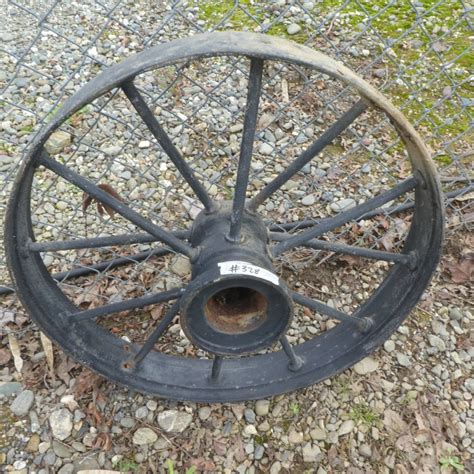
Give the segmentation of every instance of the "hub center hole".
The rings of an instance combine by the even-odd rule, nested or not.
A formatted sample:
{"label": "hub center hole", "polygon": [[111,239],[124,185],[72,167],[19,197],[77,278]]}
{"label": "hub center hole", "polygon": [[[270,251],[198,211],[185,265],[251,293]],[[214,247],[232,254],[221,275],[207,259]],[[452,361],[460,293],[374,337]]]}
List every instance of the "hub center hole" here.
{"label": "hub center hole", "polygon": [[253,289],[245,287],[232,287],[221,290],[213,295],[207,302],[205,306],[205,315],[210,326],[217,331],[229,334],[240,334],[252,331],[262,325],[267,318],[268,301],[264,295]]}

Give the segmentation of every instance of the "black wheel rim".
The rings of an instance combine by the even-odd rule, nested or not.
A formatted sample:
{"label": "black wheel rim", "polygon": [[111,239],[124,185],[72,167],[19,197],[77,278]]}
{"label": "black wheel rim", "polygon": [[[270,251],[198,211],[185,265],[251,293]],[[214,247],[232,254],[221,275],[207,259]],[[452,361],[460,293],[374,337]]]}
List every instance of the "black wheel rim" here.
{"label": "black wheel rim", "polygon": [[[110,68],[87,84],[64,104],[47,128],[37,137],[18,175],[9,205],[6,221],[5,243],[9,267],[21,301],[40,328],[77,360],[114,381],[140,391],[180,400],[209,401],[234,401],[260,398],[297,389],[322,380],[347,368],[373,351],[399,326],[421,296],[435,270],[440,255],[443,231],[443,217],[441,193],[435,170],[421,139],[402,115],[378,92],[343,66],[316,51],[287,41],[256,34],[228,32],[201,35],[153,48]],[[355,88],[362,98],[333,126],[313,146],[318,149],[328,143],[369,106],[378,108],[389,117],[404,143],[413,166],[413,176],[382,195],[357,206],[341,218],[341,222],[355,220],[408,191],[415,189],[415,206],[412,223],[402,254],[378,256],[393,259],[396,263],[371,298],[352,315],[318,306],[318,302],[293,294],[293,303],[328,312],[342,323],[309,341],[293,346],[281,335],[281,350],[247,357],[203,359],[173,356],[152,350],[154,343],[147,347],[130,344],[98,326],[92,318],[113,311],[115,307],[81,312],[61,291],[43,263],[39,251],[46,248],[35,240],[30,214],[31,187],[36,167],[43,166],[69,180],[119,213],[123,212],[134,224],[192,260],[197,259],[197,251],[178,234],[169,232],[121,208],[121,203],[97,187],[78,180],[65,166],[47,156],[43,148],[48,138],[66,119],[96,98],[120,86],[170,156],[175,153],[172,144],[166,142],[166,133],[147,116],[148,110],[138,103],[143,99],[132,80],[141,73],[179,62],[213,56],[245,56],[251,58],[248,118],[244,126],[243,149],[240,155],[236,193],[227,239],[238,242],[245,204],[252,213],[272,192],[272,184],[246,204],[245,199],[254,134],[262,67],[264,60],[275,60],[319,70]],[[327,227],[334,228],[338,215],[327,223],[322,222],[292,236],[272,235],[277,243],[272,248],[274,256],[309,241],[321,246],[321,241],[314,241]],[[176,165],[208,211],[213,212],[215,204],[178,155]],[[176,288],[135,304],[149,304],[167,300],[179,300],[185,290]],[[176,302],[155,328],[156,341],[167,328],[180,308]],[[278,187],[289,177],[283,171]]]}

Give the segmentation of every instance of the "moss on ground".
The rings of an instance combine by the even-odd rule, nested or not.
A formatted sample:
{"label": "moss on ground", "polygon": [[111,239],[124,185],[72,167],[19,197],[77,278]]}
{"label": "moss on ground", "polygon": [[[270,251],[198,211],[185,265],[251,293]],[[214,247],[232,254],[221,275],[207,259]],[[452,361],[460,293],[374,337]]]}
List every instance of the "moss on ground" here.
{"label": "moss on ground", "polygon": [[[356,2],[344,0],[323,0],[316,3],[311,13],[317,19],[337,12],[340,23],[350,27],[354,35],[361,34],[367,28],[372,36],[379,37],[382,41],[374,41],[375,47],[382,51],[383,43],[391,42],[391,59],[388,63],[389,68],[396,67],[407,84],[393,86],[386,90],[396,106],[401,107],[409,120],[434,132],[439,136],[456,137],[468,129],[473,117],[467,112],[463,113],[463,106],[460,102],[459,95],[469,96],[474,90],[470,76],[474,63],[472,48],[472,34],[467,21],[467,15],[463,16],[463,4],[458,0],[423,0],[424,12],[422,18],[410,3],[405,1],[391,2],[384,0],[360,0]],[[265,2],[252,2],[248,0],[240,0],[236,5],[233,0],[226,0],[222,2],[196,1],[194,5],[198,10],[198,18],[205,22],[205,28],[224,27],[239,30],[254,30],[266,19],[272,24],[272,19],[265,10]],[[288,36],[286,23],[277,22],[268,29],[269,34],[286,38],[302,43],[309,39],[312,32],[306,24],[300,22],[301,32]],[[457,88],[446,93],[446,88],[451,85],[445,74],[453,75]],[[441,155],[438,159],[440,165],[449,165],[452,159]],[[440,75],[441,64],[448,65],[453,63]]]}

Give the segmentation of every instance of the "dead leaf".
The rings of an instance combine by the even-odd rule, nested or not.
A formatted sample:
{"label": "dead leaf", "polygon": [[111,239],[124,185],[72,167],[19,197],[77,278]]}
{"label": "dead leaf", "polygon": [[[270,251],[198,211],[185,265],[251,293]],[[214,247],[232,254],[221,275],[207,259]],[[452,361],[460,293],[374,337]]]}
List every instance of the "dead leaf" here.
{"label": "dead leaf", "polygon": [[215,453],[220,456],[224,456],[226,454],[227,450],[226,443],[219,441],[214,441],[213,445]]}
{"label": "dead leaf", "polygon": [[461,194],[453,198],[454,201],[456,201],[460,202],[474,200],[474,191],[463,194]]}
{"label": "dead leaf", "polygon": [[158,320],[162,317],[164,309],[164,305],[157,305],[150,311],[151,317],[152,315],[153,320]]}
{"label": "dead leaf", "polygon": [[97,374],[85,368],[77,378],[76,382],[73,388],[76,400],[82,397],[87,394],[91,394],[93,390],[97,388],[101,384],[102,384],[104,379]]}
{"label": "dead leaf", "polygon": [[102,425],[103,421],[103,418],[101,414],[95,405],[94,402],[90,402],[86,410],[86,414],[91,424],[91,425],[96,427]]}
{"label": "dead leaf", "polygon": [[[83,193],[83,212],[85,213],[94,200],[96,203],[97,211],[100,216],[103,216],[105,212],[111,217],[113,217],[115,213],[114,210],[105,204],[95,199],[86,193]],[[97,186],[112,196],[116,199],[123,202],[122,198],[110,185],[105,183],[102,183]]]}
{"label": "dead leaf", "polygon": [[53,373],[54,367],[54,358],[53,347],[51,342],[47,336],[42,332],[40,330],[40,338],[43,349],[45,353],[47,364],[51,373]]}
{"label": "dead leaf", "polygon": [[392,410],[388,409],[389,410],[385,410],[384,415],[383,423],[387,430],[393,434],[400,434],[404,432],[408,429],[408,425],[398,413]]}
{"label": "dead leaf", "polygon": [[21,357],[21,353],[19,345],[17,340],[13,333],[9,333],[8,336],[9,345],[11,353],[14,359],[14,365],[17,372],[21,374],[21,373],[23,366],[23,360]]}
{"label": "dead leaf", "polygon": [[407,452],[412,448],[413,444],[413,439],[411,435],[407,434],[408,435],[403,435],[398,438],[395,444],[395,445],[399,450]]}
{"label": "dead leaf", "polygon": [[104,451],[110,451],[112,447],[112,440],[110,434],[105,432],[100,432],[96,437],[94,440],[93,444],[92,449],[100,449]]}
{"label": "dead leaf", "polygon": [[189,461],[189,466],[195,466],[197,471],[200,472],[200,471],[205,472],[215,472],[216,470],[216,465],[211,460],[203,458],[204,457],[199,457],[197,458],[191,458]]}
{"label": "dead leaf", "polygon": [[385,250],[389,252],[393,250],[394,237],[392,233],[390,232],[386,232],[380,240],[380,242],[384,248]]}
{"label": "dead leaf", "polygon": [[1,350],[0,348],[0,366],[4,366],[5,365],[9,362],[11,358],[11,354],[6,348],[2,348]]}
{"label": "dead leaf", "polygon": [[471,281],[474,271],[474,254],[470,254],[462,258],[457,262],[453,261],[449,261],[446,263],[446,267],[449,271],[451,275],[451,279],[454,283],[461,284]]}
{"label": "dead leaf", "polygon": [[415,418],[417,422],[418,428],[421,430],[426,430],[427,428],[422,417],[420,413],[415,413]]}
{"label": "dead leaf", "polygon": [[79,367],[79,364],[75,362],[70,358],[64,354],[61,354],[60,357],[61,361],[57,366],[55,372],[58,377],[68,386],[71,378],[69,372],[73,369]]}

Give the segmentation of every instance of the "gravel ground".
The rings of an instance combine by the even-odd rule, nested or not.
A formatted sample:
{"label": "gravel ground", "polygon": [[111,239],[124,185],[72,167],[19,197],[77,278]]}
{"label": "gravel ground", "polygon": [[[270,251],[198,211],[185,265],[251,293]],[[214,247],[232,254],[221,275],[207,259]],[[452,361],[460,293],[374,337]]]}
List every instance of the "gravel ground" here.
{"label": "gravel ground", "polygon": [[[378,351],[341,374],[317,386],[267,400],[232,405],[180,403],[140,395],[114,385],[76,364],[38,334],[13,296],[1,296],[0,328],[0,470],[21,473],[70,473],[98,469],[126,472],[271,472],[343,472],[354,473],[470,471],[473,448],[472,310],[469,284],[471,236],[461,228],[455,238],[448,236],[445,255],[435,280],[406,323]],[[0,56],[0,83],[7,86],[0,105],[2,136],[0,170],[6,182],[0,194],[2,213],[22,149],[62,100],[99,72],[102,63],[111,64],[149,46],[215,26],[224,17],[223,27],[255,29],[241,8],[231,15],[207,2],[182,4],[183,15],[171,15],[167,3],[154,8],[126,1],[106,16],[108,5],[71,2],[54,7],[39,33],[37,20],[10,4],[5,30],[0,33],[7,54]],[[169,228],[188,228],[199,209],[191,193],[120,94],[110,94],[75,114],[48,142],[49,152],[99,184],[105,181],[131,206]],[[143,75],[137,83],[150,99],[158,97],[153,110],[215,199],[228,199],[231,195],[245,104],[247,62],[221,59],[178,66]],[[286,184],[261,210],[266,220],[278,222],[333,215],[368,199],[408,174],[406,158],[388,123],[377,113],[365,113],[352,128]],[[338,83],[313,72],[271,63],[266,69],[250,187],[253,194],[278,173],[351,104],[355,98]],[[344,311],[351,311],[367,298],[390,268],[388,264],[337,260],[324,253],[298,250],[277,260],[276,268],[298,289]],[[83,217],[81,192],[46,171],[40,171],[34,184],[33,213],[36,236],[43,241],[137,231],[135,227],[117,216],[99,215],[92,201]],[[160,260],[150,259],[109,272],[61,283],[60,288],[82,309],[170,288],[189,278],[188,260],[171,255]],[[391,58],[372,65],[381,45],[374,34],[359,35],[353,20],[361,15],[345,10],[309,43],[359,70],[375,87],[387,87],[393,101],[401,106],[407,98],[402,84],[409,79],[413,88],[432,78],[433,57],[417,65],[415,78],[406,71],[391,83]],[[400,215],[343,227],[329,236],[335,241],[397,251],[406,235],[410,218]],[[284,0],[256,8],[244,5],[260,21],[277,21],[272,33],[302,41],[310,37],[312,13],[332,2],[306,2],[294,6]],[[51,273],[149,249],[148,243],[119,248],[43,253],[43,261]],[[439,80],[431,90],[446,96],[436,112],[453,118],[441,135],[434,116],[417,125],[433,150],[458,134],[455,95]],[[291,343],[300,343],[331,328],[337,323],[321,316],[317,322],[300,308],[288,333]],[[126,328],[115,318],[102,325],[139,343],[160,315],[152,312],[131,313]],[[176,323],[160,349],[170,353],[206,357],[206,353],[194,350]],[[424,25],[446,47],[441,24],[453,25],[454,18],[429,17]],[[450,156],[465,156],[473,146],[468,134],[451,143]],[[458,225],[470,201],[456,201],[448,214],[450,226]],[[443,175],[469,173],[469,162],[460,159],[442,168]],[[412,34],[403,43],[403,52],[424,48],[420,38]],[[450,68],[454,77],[463,82],[469,68],[461,61]],[[33,12],[47,13],[46,4],[31,2]],[[405,114],[416,121],[418,108],[406,107]],[[8,283],[6,269],[1,267],[2,282]],[[23,55],[18,69],[12,55]]]}

